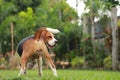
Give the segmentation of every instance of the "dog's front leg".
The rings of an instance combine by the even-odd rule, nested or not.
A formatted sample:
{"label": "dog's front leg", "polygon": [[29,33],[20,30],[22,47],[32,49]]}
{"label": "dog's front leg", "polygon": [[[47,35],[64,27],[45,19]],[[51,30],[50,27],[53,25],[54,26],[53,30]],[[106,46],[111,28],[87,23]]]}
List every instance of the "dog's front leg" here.
{"label": "dog's front leg", "polygon": [[53,72],[54,76],[58,77],[57,76],[57,73],[56,68],[51,58],[49,53],[47,52],[49,51],[45,51],[44,53],[44,57],[46,60],[48,65],[49,65]]}
{"label": "dog's front leg", "polygon": [[48,64],[52,70],[55,77],[56,76],[57,78],[57,73],[54,63],[53,65],[53,61],[52,63],[48,62]]}
{"label": "dog's front leg", "polygon": [[38,65],[38,73],[41,77],[42,75],[42,57],[41,56],[37,59]]}

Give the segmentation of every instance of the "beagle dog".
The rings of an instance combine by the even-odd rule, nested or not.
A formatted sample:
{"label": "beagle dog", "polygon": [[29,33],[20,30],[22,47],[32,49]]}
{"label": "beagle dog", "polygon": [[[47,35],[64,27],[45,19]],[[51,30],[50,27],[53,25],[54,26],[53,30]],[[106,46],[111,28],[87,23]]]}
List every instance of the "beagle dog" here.
{"label": "beagle dog", "polygon": [[44,27],[39,29],[34,33],[36,34],[27,37],[20,41],[17,48],[17,51],[20,57],[20,67],[21,67],[20,71],[18,75],[22,75],[26,74],[26,67],[27,63],[30,59],[34,60],[32,59],[37,59],[38,66],[38,70],[40,77],[42,74],[42,56],[46,61],[48,65],[49,65],[53,72],[54,76],[57,76],[57,73],[56,68],[50,56],[48,49],[50,47],[54,47],[56,45],[57,41],[54,37],[55,32],[56,33],[57,33],[61,32],[57,29],[49,28],[47,28]]}

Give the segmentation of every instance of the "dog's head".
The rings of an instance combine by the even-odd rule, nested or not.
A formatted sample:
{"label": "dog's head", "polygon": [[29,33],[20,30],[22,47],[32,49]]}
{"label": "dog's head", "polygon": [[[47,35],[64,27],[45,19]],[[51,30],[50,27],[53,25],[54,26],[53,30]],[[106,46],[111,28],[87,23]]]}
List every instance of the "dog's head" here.
{"label": "dog's head", "polygon": [[46,28],[42,28],[38,29],[35,33],[34,38],[35,40],[39,40],[42,39],[45,43],[46,44],[50,47],[54,47],[58,41],[57,42],[57,38],[56,40],[54,36],[55,33],[59,33],[60,31],[58,29]]}

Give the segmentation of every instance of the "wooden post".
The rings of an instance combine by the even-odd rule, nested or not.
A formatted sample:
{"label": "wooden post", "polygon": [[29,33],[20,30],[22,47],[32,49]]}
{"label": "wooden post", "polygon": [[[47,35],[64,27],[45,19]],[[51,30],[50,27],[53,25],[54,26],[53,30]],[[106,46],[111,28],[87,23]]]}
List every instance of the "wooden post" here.
{"label": "wooden post", "polygon": [[11,64],[13,70],[14,68],[14,23],[12,21],[10,25],[11,29],[11,43],[12,55]]}

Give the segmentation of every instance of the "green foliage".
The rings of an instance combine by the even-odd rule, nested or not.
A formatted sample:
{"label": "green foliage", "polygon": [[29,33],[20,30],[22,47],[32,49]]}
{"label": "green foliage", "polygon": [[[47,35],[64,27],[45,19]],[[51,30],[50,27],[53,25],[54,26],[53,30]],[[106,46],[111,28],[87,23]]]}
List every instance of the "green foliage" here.
{"label": "green foliage", "polygon": [[117,23],[119,28],[120,28],[120,20],[119,18]]}
{"label": "green foliage", "polygon": [[3,57],[1,58],[0,59],[0,65],[3,64],[7,63],[6,62],[5,58]]}
{"label": "green foliage", "polygon": [[26,12],[22,11],[19,13],[19,16],[27,19],[31,19],[33,15],[33,11],[31,7],[28,7]]}
{"label": "green foliage", "polygon": [[76,57],[71,61],[72,67],[82,67],[84,62],[84,58],[82,57]]}
{"label": "green foliage", "polygon": [[[99,15],[98,9],[99,10],[100,10],[104,8],[104,6],[102,0],[94,0],[96,1],[89,0],[85,0],[84,2],[86,6],[86,8],[84,9],[88,10],[89,8],[89,15],[94,18],[94,17],[98,17]],[[100,15],[101,15],[101,14],[100,13]]]}
{"label": "green foliage", "polygon": [[10,23],[16,21],[17,20],[15,16],[10,16],[6,18],[5,19],[0,26],[0,31],[1,29],[0,33],[0,37],[1,37],[0,41],[1,47],[1,52],[4,53],[7,51],[10,51],[11,47],[11,37],[10,33],[11,35],[10,28]]}
{"label": "green foliage", "polygon": [[31,29],[36,26],[35,18],[36,19],[35,13],[34,13],[32,8],[30,6],[29,8],[28,6],[27,11],[22,11],[17,15],[19,15],[18,18],[19,16],[19,21],[16,23],[20,25],[17,26],[20,28],[28,29],[29,27]]}
{"label": "green foliage", "polygon": [[105,4],[106,2],[106,7],[109,9],[111,9],[111,7],[115,7],[115,6],[119,5],[119,1],[117,0],[104,0]]}
{"label": "green foliage", "polygon": [[3,0],[0,0],[0,23],[1,25],[2,21],[5,21],[3,20],[11,14],[14,14],[17,10],[16,6],[12,3],[13,2],[8,3]]}
{"label": "green foliage", "polygon": [[3,0],[5,1],[9,3],[9,2],[13,2],[16,6],[18,10],[18,12],[24,10],[28,7],[32,7],[34,10],[40,3],[41,5],[41,1],[43,0]]}
{"label": "green foliage", "polygon": [[103,24],[103,28],[106,28],[110,22],[110,18],[106,15],[102,15],[104,16],[101,16],[100,21],[99,21],[102,26]]}
{"label": "green foliage", "polygon": [[112,65],[112,58],[110,54],[109,57],[108,55],[105,59],[104,57],[104,62],[103,63],[105,68],[107,69],[111,69]]}

